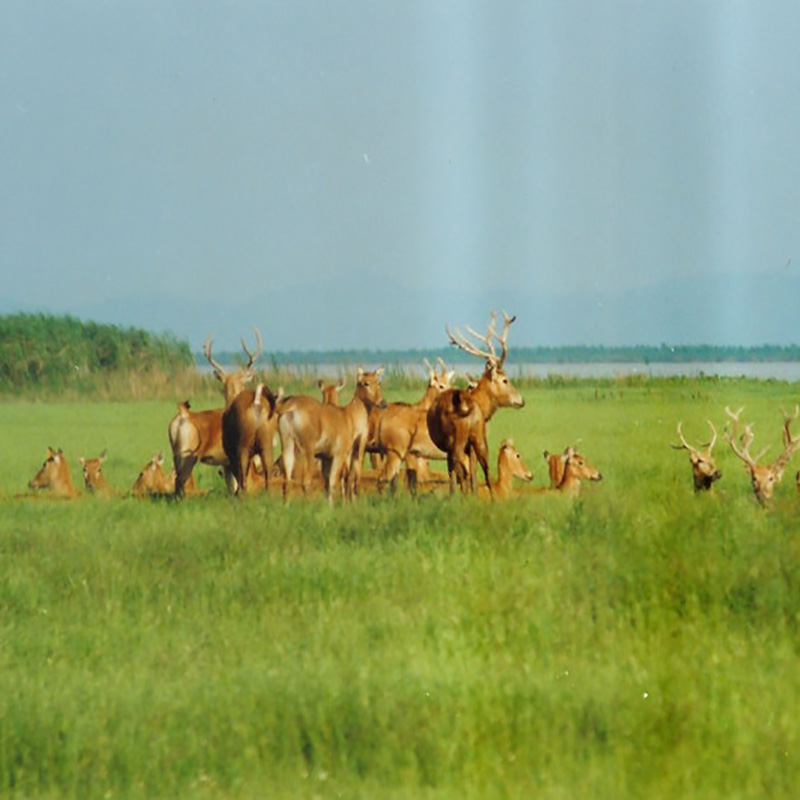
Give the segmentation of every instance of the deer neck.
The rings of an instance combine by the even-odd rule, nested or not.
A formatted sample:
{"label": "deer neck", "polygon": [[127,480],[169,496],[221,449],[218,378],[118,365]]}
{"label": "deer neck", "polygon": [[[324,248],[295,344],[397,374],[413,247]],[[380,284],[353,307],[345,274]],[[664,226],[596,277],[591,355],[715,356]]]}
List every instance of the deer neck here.
{"label": "deer neck", "polygon": [[420,410],[427,411],[432,405],[438,393],[435,387],[429,384],[422,398],[416,403],[416,407]]}
{"label": "deer neck", "polygon": [[470,396],[480,409],[485,420],[488,422],[498,408],[498,404],[492,393],[490,385],[490,378],[484,375],[475,388],[471,390]]}
{"label": "deer neck", "polygon": [[512,495],[513,476],[507,463],[502,454],[498,458],[498,476],[493,485],[495,495],[497,499],[506,499]]}

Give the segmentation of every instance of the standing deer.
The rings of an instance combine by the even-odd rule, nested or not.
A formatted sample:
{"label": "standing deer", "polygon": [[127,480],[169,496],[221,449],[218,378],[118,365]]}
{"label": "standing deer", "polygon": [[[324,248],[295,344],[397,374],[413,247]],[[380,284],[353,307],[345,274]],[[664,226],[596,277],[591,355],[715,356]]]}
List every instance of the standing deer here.
{"label": "standing deer", "polygon": [[725,411],[732,423],[731,430],[726,429],[723,435],[738,458],[742,460],[751,480],[752,487],[757,500],[763,506],[773,498],[775,486],[782,480],[784,471],[794,452],[800,445],[800,435],[793,437],[790,430],[791,423],[800,415],[800,407],[796,406],[793,414],[789,415],[782,409],[784,423],[782,432],[784,448],[781,454],[769,465],[758,464],[766,451],[765,447],[755,458],[748,451],[754,438],[752,423],[745,426],[744,431],[739,435],[740,417],[743,407],[734,412],[726,406]]}
{"label": "standing deer", "polygon": [[359,366],[353,398],[343,407],[324,404],[313,398],[305,396],[288,397],[280,403],[278,426],[282,452],[281,457],[284,480],[284,498],[288,499],[292,480],[299,482],[304,492],[308,490],[315,457],[321,460],[325,490],[330,503],[339,490],[348,499],[359,492],[361,471],[368,432],[368,416],[371,408],[385,404],[381,391],[380,383],[383,367],[371,372],[365,372]]}
{"label": "standing deer", "polygon": [[[176,475],[175,495],[183,498],[185,485],[191,476],[193,468],[198,461],[208,465],[227,467],[228,463],[222,440],[222,415],[225,409],[214,409],[197,412],[192,411],[188,400],[178,404],[178,413],[169,424],[168,432]],[[213,373],[223,386],[226,409],[255,375],[252,368],[262,352],[262,339],[258,329],[254,328],[257,346],[255,354],[249,350],[242,338],[241,343],[248,360],[247,365],[233,372],[227,372],[212,356],[212,341],[210,336],[204,344],[204,355],[213,369]]]}
{"label": "standing deer", "polygon": [[438,374],[427,360],[423,361],[428,373],[428,383],[423,397],[416,404],[390,403],[380,416],[376,438],[376,449],[385,457],[378,483],[379,492],[388,483],[394,492],[401,463],[405,460],[409,490],[415,495],[420,474],[426,467],[427,459],[445,459],[446,455],[431,442],[427,424],[427,413],[437,396],[449,389],[454,373],[448,370],[443,360],[439,359],[440,370]]}
{"label": "standing deer", "polygon": [[99,495],[109,496],[115,494],[115,490],[109,485],[102,471],[102,467],[106,459],[106,450],[104,449],[97,458],[84,459],[82,456],[78,457],[82,467],[85,487],[91,493]]}
{"label": "standing deer", "polygon": [[[464,352],[485,359],[485,370],[473,389],[449,389],[441,393],[433,402],[427,413],[427,424],[431,439],[438,448],[446,453],[451,494],[455,492],[456,480],[464,493],[469,490],[476,493],[476,460],[480,465],[491,496],[493,491],[489,475],[486,425],[499,407],[523,408],[524,400],[518,390],[513,387],[503,369],[507,354],[507,340],[509,328],[516,318],[504,313],[504,325],[501,335],[496,334],[497,313],[492,312],[487,335],[481,336],[468,327],[467,330],[475,342],[469,340],[458,331],[454,334],[446,327],[450,342]],[[498,356],[495,347],[495,341],[501,345],[502,351]],[[478,346],[479,341],[486,349]]]}
{"label": "standing deer", "polygon": [[[276,405],[281,398],[282,390],[276,397],[265,384],[259,384],[255,390],[243,390],[224,411],[222,417],[222,431],[223,447],[228,463],[228,488],[235,494],[247,494],[251,484],[251,465],[255,456],[259,456],[263,465],[273,465],[273,439],[277,429]],[[263,468],[264,489],[268,489],[270,469]]]}
{"label": "standing deer", "polygon": [[57,450],[48,447],[45,461],[34,477],[30,480],[28,486],[32,489],[49,489],[52,495],[56,497],[71,498],[79,495],[72,482],[68,463],[61,448]]}
{"label": "standing deer", "polygon": [[703,445],[703,449],[695,448],[688,444],[682,432],[682,422],[678,422],[677,431],[681,445],[670,445],[674,449],[680,450],[684,449],[689,452],[693,475],[694,492],[709,491],[714,482],[718,481],[723,475],[717,467],[711,452],[717,440],[717,430],[711,421],[707,420],[712,432],[711,442]]}
{"label": "standing deer", "polygon": [[545,450],[543,454],[545,459],[548,463],[551,490],[570,496],[576,496],[579,492],[582,480],[597,481],[602,481],[602,474],[583,457],[575,448],[570,446],[566,448],[562,453],[552,454]]}

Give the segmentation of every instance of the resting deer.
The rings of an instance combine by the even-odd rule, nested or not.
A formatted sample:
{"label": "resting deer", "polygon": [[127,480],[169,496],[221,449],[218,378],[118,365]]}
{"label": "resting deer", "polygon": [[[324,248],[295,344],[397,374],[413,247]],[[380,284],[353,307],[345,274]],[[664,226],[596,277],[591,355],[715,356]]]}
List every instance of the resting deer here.
{"label": "resting deer", "polygon": [[783,429],[784,450],[770,465],[764,465],[759,463],[767,448],[754,457],[749,452],[754,436],[752,423],[745,426],[744,431],[739,435],[740,417],[743,407],[734,412],[726,406],[725,411],[732,423],[731,430],[726,429],[723,435],[738,458],[742,460],[751,480],[752,488],[759,503],[765,505],[773,498],[775,486],[782,480],[784,471],[794,452],[800,445],[800,435],[793,437],[790,430],[791,423],[800,415],[800,407],[796,406],[792,416],[782,410],[784,422]]}
{"label": "resting deer", "polygon": [[[222,417],[222,432],[223,446],[228,464],[228,488],[235,494],[246,494],[251,487],[251,464],[254,457],[258,454],[263,464],[273,464],[273,440],[277,430],[276,405],[282,397],[282,390],[275,396],[265,384],[259,384],[255,390],[243,390],[224,411]],[[263,469],[264,490],[269,489],[269,469]]]}
{"label": "resting deer", "polygon": [[428,373],[428,383],[423,397],[416,404],[390,403],[380,416],[376,438],[376,449],[386,457],[378,482],[379,492],[388,483],[394,492],[401,463],[405,460],[409,490],[416,494],[417,485],[428,459],[444,459],[447,455],[433,444],[427,426],[427,412],[436,397],[449,388],[454,374],[447,369],[443,360],[439,358],[440,372],[438,373],[427,360],[423,361]]}
{"label": "resting deer", "polygon": [[[468,354],[485,359],[485,369],[474,389],[449,389],[441,393],[433,402],[427,413],[427,424],[432,442],[446,454],[451,493],[455,492],[456,480],[464,493],[469,490],[476,492],[475,461],[479,463],[483,471],[486,485],[491,495],[493,491],[489,475],[486,425],[499,407],[523,408],[524,400],[518,390],[513,387],[503,369],[507,354],[507,340],[509,328],[516,318],[504,313],[504,323],[501,335],[496,334],[497,313],[492,312],[487,335],[481,336],[468,327],[467,331],[475,341],[470,341],[458,331],[454,334],[445,328],[451,343]],[[501,354],[496,353],[495,342],[501,345]]]}
{"label": "resting deer", "polygon": [[582,481],[586,480],[596,482],[602,480],[602,474],[593,466],[572,446],[566,448],[562,453],[552,454],[545,450],[543,454],[545,459],[548,463],[551,490],[571,496],[579,494]]}
{"label": "resting deer", "polygon": [[135,496],[162,496],[172,493],[175,484],[163,473],[164,453],[159,450],[142,468],[130,492]]}
{"label": "resting deer", "polygon": [[521,455],[514,445],[513,440],[510,436],[502,442],[498,451],[497,472],[497,480],[493,483],[494,498],[500,500],[507,499],[513,494],[513,479],[517,478],[527,482],[533,481],[533,474],[524,463]]}
{"label": "resting deer", "polygon": [[282,451],[281,458],[284,477],[284,498],[288,499],[291,481],[298,481],[305,492],[309,486],[315,458],[321,459],[325,490],[330,503],[339,490],[348,499],[359,492],[361,471],[368,432],[368,419],[370,408],[384,404],[380,384],[383,367],[371,372],[365,372],[359,366],[353,398],[343,407],[324,404],[313,398],[305,396],[288,397],[281,402],[278,417],[278,428]]}
{"label": "resting deer", "polygon": [[[222,415],[225,409],[214,409],[197,412],[192,411],[188,400],[178,404],[178,414],[171,420],[168,430],[176,475],[175,494],[179,497],[184,496],[184,487],[198,461],[208,465],[228,467],[222,439]],[[210,336],[204,344],[204,355],[213,369],[213,373],[223,386],[226,409],[255,375],[252,368],[262,352],[262,340],[259,330],[255,328],[257,348],[254,354],[241,339],[242,347],[248,358],[247,366],[233,372],[227,372],[212,356],[212,341]]]}
{"label": "resting deer", "polygon": [[79,458],[80,463],[82,467],[85,487],[90,493],[100,495],[109,496],[115,494],[115,490],[108,483],[102,471],[102,467],[106,459],[106,450],[104,449],[97,458],[84,459],[81,455]]}
{"label": "resting deer", "polygon": [[721,479],[722,473],[717,467],[712,454],[712,450],[717,440],[717,431],[711,420],[706,420],[712,432],[711,442],[703,445],[703,449],[692,447],[686,440],[682,432],[682,422],[678,422],[677,431],[681,445],[670,445],[674,449],[680,450],[684,449],[688,451],[692,468],[694,492],[707,491],[712,488],[713,483]]}
{"label": "resting deer", "polygon": [[70,498],[77,497],[79,493],[75,488],[72,482],[68,463],[61,448],[57,450],[48,447],[45,461],[35,475],[29,482],[28,487],[35,490],[44,489],[49,489],[52,496],[57,497]]}

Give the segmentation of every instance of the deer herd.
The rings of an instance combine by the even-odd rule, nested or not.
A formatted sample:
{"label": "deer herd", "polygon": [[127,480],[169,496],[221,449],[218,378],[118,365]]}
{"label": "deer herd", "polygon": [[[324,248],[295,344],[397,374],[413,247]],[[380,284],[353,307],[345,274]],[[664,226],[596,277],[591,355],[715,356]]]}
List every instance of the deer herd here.
{"label": "deer herd", "polygon": [[[505,374],[509,330],[516,317],[503,313],[502,329],[498,332],[498,316],[492,311],[486,335],[467,327],[467,335],[445,328],[450,343],[464,353],[482,360],[485,368],[478,379],[469,376],[467,389],[452,386],[454,375],[439,358],[437,368],[423,360],[428,377],[425,392],[417,403],[387,402],[382,395],[382,367],[369,372],[358,367],[351,399],[342,405],[339,400],[347,381],[317,383],[322,397],[285,395],[282,387],[274,391],[264,383],[247,388],[258,377],[254,367],[263,349],[257,328],[255,352],[241,341],[247,364],[229,372],[213,358],[211,338],[204,343],[204,354],[222,388],[226,407],[195,412],[188,401],[180,403],[167,428],[174,469],[165,474],[163,452],[158,452],[143,466],[130,492],[134,496],[184,496],[199,493],[192,473],[197,462],[219,469],[231,495],[245,495],[280,486],[285,502],[296,492],[306,494],[319,485],[331,503],[339,496],[350,502],[371,485],[379,492],[395,492],[403,465],[408,489],[415,496],[421,486],[447,483],[450,493],[482,494],[493,500],[505,500],[514,493],[514,479],[529,482],[534,478],[510,437],[499,445],[495,480],[490,477],[487,425],[499,408],[523,409],[526,401]],[[783,452],[770,464],[760,463],[764,452],[752,457],[753,425],[749,424],[739,433],[741,409],[735,412],[726,407],[729,424],[722,435],[748,472],[757,501],[768,504],[794,452],[800,448],[800,435],[792,435],[790,427],[800,413],[797,405],[791,415],[783,411]],[[559,453],[544,452],[551,486],[533,491],[576,496],[583,481],[601,481],[602,475],[572,445]],[[710,420],[711,440],[695,448],[685,439],[681,423],[676,427],[680,444],[671,446],[689,452],[695,492],[708,492],[722,476],[712,454],[718,433]],[[28,484],[31,489],[49,489],[52,496],[78,497],[63,451],[48,448],[45,462]],[[86,492],[99,495],[117,495],[102,473],[106,450],[96,458],[80,459]],[[427,465],[430,460],[446,461],[447,478]],[[363,470],[368,455],[371,469]],[[479,486],[478,466],[484,480]]]}

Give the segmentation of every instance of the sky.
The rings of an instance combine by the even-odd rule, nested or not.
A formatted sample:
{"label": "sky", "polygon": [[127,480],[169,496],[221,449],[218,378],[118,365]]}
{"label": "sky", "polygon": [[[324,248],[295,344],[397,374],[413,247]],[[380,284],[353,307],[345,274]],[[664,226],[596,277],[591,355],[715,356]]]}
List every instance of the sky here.
{"label": "sky", "polygon": [[632,344],[787,344],[800,342],[800,5],[793,0],[530,1],[212,0],[7,0],[0,7],[0,312],[41,311],[173,333],[198,349],[209,334],[219,349],[232,349],[258,325],[267,351],[438,347],[446,343],[445,326],[485,329],[491,308],[518,315],[508,339],[513,345]]}

